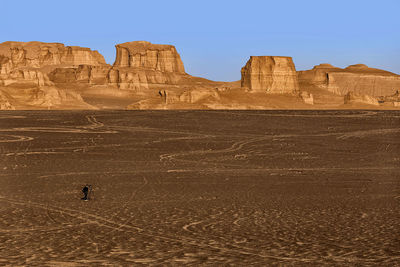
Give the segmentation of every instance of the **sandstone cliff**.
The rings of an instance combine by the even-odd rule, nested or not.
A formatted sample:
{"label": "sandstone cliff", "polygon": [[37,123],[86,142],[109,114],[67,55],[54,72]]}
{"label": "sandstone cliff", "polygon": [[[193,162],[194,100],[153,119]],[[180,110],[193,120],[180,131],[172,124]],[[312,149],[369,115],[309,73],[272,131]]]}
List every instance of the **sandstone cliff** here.
{"label": "sandstone cliff", "polygon": [[117,53],[115,62],[113,66],[116,67],[125,67],[146,69],[164,72],[170,72],[185,73],[184,67],[179,54],[177,52],[175,47],[171,45],[166,45],[154,44],[144,41],[135,41],[116,45]]}
{"label": "sandstone cliff", "polygon": [[322,64],[309,71],[296,72],[292,59],[288,57],[252,57],[242,69],[242,80],[235,82],[216,82],[186,74],[181,58],[174,46],[153,44],[142,41],[116,45],[117,55],[113,66],[106,64],[104,58],[96,51],[85,48],[54,43],[28,42],[7,42],[0,44],[0,109],[76,109],[109,108],[116,109],[128,107],[134,109],[288,109],[365,108],[365,104],[378,106],[377,95],[383,109],[400,107],[400,93],[393,94],[399,87],[399,75],[384,71],[370,68],[360,64],[341,69],[328,64]]}
{"label": "sandstone cliff", "polygon": [[[84,66],[89,69],[95,68],[100,69],[107,69],[102,72],[104,83],[107,70],[108,71],[106,63],[102,55],[96,51],[93,51],[88,48],[73,46],[65,46],[59,43],[25,42],[5,42],[0,44],[0,84],[7,85],[14,83],[18,83],[31,84],[39,86],[49,86],[56,82],[60,82],[56,79],[51,79],[49,74],[56,70],[61,73],[65,68],[74,68],[78,70]],[[52,75],[53,78],[57,76]]]}
{"label": "sandstone cliff", "polygon": [[80,94],[74,91],[61,89],[54,86],[42,86],[40,87],[26,88],[4,87],[0,89],[0,110],[9,109],[23,109],[27,110],[38,109],[97,109],[93,106],[84,101]]}
{"label": "sandstone cliff", "polygon": [[116,45],[117,54],[115,62],[108,75],[108,82],[113,85],[117,86],[121,89],[135,89],[133,90],[147,89],[150,87],[157,87],[157,86],[178,84],[184,74],[186,75],[182,61],[174,46],[170,45],[161,45],[143,41],[135,41]]}
{"label": "sandstone cliff", "polygon": [[397,90],[395,93],[395,94],[387,96],[382,96],[378,98],[379,104],[380,102],[383,106],[387,106],[400,107],[400,90]]}
{"label": "sandstone cliff", "polygon": [[351,91],[357,94],[363,95],[378,96],[390,95],[400,88],[400,75],[377,69],[370,68],[362,64],[353,65],[344,69],[338,68],[328,64],[323,64],[314,67],[312,70],[298,72],[299,80],[301,86],[306,88],[309,85],[314,85],[322,89],[325,89],[339,95],[344,95]]}
{"label": "sandstone cliff", "polygon": [[9,95],[1,90],[0,91],[0,110],[15,110],[15,108],[13,104],[12,106],[10,99],[12,98]]}
{"label": "sandstone cliff", "polygon": [[272,94],[292,93],[298,91],[299,89],[298,81],[295,66],[292,60],[292,58],[288,57],[264,56],[251,56],[246,65],[242,68],[241,72],[242,76],[241,81],[241,86],[249,89],[253,92],[264,92]]}
{"label": "sandstone cliff", "polygon": [[303,91],[299,93],[300,98],[304,101],[304,103],[311,105],[315,104],[314,103],[314,98],[312,94],[305,91]]}
{"label": "sandstone cliff", "polygon": [[344,104],[366,104],[371,105],[378,106],[379,104],[377,99],[368,95],[361,95],[350,91],[344,97]]}
{"label": "sandstone cliff", "polygon": [[27,103],[33,106],[35,106],[50,109],[55,109],[68,107],[72,108],[87,109],[94,109],[94,107],[88,104],[82,99],[81,95],[75,92],[63,90],[53,87],[49,87],[45,86],[40,88],[34,89],[32,92],[31,97]]}
{"label": "sandstone cliff", "polygon": [[97,51],[93,51],[88,48],[73,46],[65,46],[60,43],[26,42],[5,42],[0,44],[0,55],[8,59],[10,62],[13,68],[18,67],[27,67],[40,68],[45,66],[60,65],[71,65],[75,66],[84,65],[92,65],[97,66],[106,64],[106,63],[102,55]]}
{"label": "sandstone cliff", "polygon": [[68,67],[56,68],[48,74],[49,79],[54,82],[58,84],[81,83],[85,83],[95,85],[107,84],[107,76],[111,67],[107,65],[96,66],[88,65],[80,65],[76,67]]}

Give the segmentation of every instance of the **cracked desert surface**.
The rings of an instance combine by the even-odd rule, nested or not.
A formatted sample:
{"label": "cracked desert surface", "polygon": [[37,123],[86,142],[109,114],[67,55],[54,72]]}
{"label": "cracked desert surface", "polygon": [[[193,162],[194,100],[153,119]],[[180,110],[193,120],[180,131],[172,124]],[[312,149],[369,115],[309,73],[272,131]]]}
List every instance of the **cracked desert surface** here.
{"label": "cracked desert surface", "polygon": [[[400,260],[400,112],[391,111],[1,111],[0,116],[0,266],[64,266],[211,265],[376,266],[395,266]],[[90,183],[93,188],[90,201],[81,201],[81,188]]]}

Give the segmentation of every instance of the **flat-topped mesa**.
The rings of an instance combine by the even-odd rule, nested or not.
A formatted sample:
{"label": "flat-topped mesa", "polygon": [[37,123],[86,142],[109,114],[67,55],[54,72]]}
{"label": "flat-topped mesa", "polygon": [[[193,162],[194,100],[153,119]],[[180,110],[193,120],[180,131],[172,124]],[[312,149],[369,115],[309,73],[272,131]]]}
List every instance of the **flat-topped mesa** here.
{"label": "flat-topped mesa", "polygon": [[154,44],[144,41],[136,41],[116,45],[117,53],[116,59],[112,69],[108,73],[108,80],[109,84],[114,85],[121,89],[137,90],[146,89],[153,87],[163,87],[166,85],[174,85],[179,83],[183,75],[186,75],[183,63],[175,47],[171,45],[166,45]]}
{"label": "flat-topped mesa", "polygon": [[[9,42],[0,43],[0,84],[6,85],[16,83],[33,83],[39,86],[48,85],[59,82],[48,77],[55,77],[51,72],[65,72],[66,68],[78,69],[81,65],[99,68],[106,68],[108,70],[104,57],[98,51],[94,51],[88,48],[73,46],[65,46],[60,43],[26,42]],[[105,81],[106,72],[103,75]]]}
{"label": "flat-topped mesa", "polygon": [[264,92],[272,94],[278,94],[293,93],[299,90],[299,86],[295,66],[291,57],[263,56],[251,56],[248,62],[241,70],[241,86],[249,89],[253,92]]}
{"label": "flat-topped mesa", "polygon": [[399,75],[386,71],[369,67],[363,64],[351,65],[344,69],[338,68],[328,64],[322,64],[310,70],[298,72],[299,81],[302,87],[308,87],[310,84],[318,87],[343,96],[350,92],[354,92],[354,94],[359,95],[381,96],[392,95],[400,86],[400,75]]}
{"label": "flat-topped mesa", "polygon": [[97,51],[92,51],[91,49],[77,46],[65,46],[60,43],[27,42],[5,42],[0,44],[0,55],[7,58],[11,61],[12,67],[28,67],[39,68],[51,65],[71,65],[69,66],[90,65],[97,66],[106,64],[103,56]]}
{"label": "flat-topped mesa", "polygon": [[113,66],[116,67],[125,67],[146,69],[164,72],[185,73],[184,65],[175,47],[171,45],[166,45],[154,44],[144,41],[135,41],[116,45],[117,53],[116,60]]}

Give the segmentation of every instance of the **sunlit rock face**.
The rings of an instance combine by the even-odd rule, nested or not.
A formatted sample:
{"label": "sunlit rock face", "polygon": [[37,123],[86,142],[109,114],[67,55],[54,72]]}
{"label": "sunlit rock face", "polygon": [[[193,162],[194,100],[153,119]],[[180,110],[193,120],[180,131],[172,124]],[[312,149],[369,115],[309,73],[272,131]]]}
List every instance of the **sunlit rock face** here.
{"label": "sunlit rock face", "polygon": [[38,86],[53,85],[49,78],[46,74],[41,71],[37,69],[13,69],[1,77],[0,84],[5,86],[16,83],[23,84]]}
{"label": "sunlit rock face", "polygon": [[304,101],[304,103],[311,105],[315,104],[314,103],[314,99],[312,94],[305,91],[303,91],[299,93],[300,98]]}
{"label": "sunlit rock face", "polygon": [[296,70],[292,58],[288,57],[266,56],[251,56],[248,62],[241,70],[241,85],[243,88],[247,88],[252,92],[264,92],[274,94],[279,94],[292,93],[298,91],[299,87]]}
{"label": "sunlit rock face", "polygon": [[125,67],[145,69],[166,72],[185,73],[184,65],[174,46],[170,45],[153,44],[145,41],[136,41],[116,45],[117,53],[116,60],[113,67]]}
{"label": "sunlit rock face", "polygon": [[183,63],[175,47],[171,45],[166,45],[154,44],[144,41],[136,41],[116,45],[117,54],[115,62],[112,69],[108,75],[108,79],[109,83],[117,86],[121,89],[132,89],[134,90],[147,89],[153,85],[166,85],[179,83],[182,75],[186,75]]}
{"label": "sunlit rock face", "polygon": [[0,84],[7,85],[14,83],[30,83],[39,86],[51,85],[59,81],[48,78],[55,75],[48,75],[56,69],[65,68],[75,68],[78,70],[82,66],[87,66],[87,68],[107,68],[103,71],[104,81],[108,71],[106,63],[102,55],[98,51],[93,51],[88,48],[73,46],[65,46],[60,43],[26,42],[5,42],[0,44]]}
{"label": "sunlit rock face", "polygon": [[93,109],[94,107],[88,104],[82,99],[81,95],[75,92],[64,90],[54,87],[45,86],[43,87],[37,88],[32,91],[31,96],[28,102],[31,106],[46,108],[51,109],[61,107],[80,108],[89,109]]}
{"label": "sunlit rock face", "polygon": [[371,96],[367,95],[356,94],[356,93],[350,91],[345,95],[344,96],[344,104],[365,104],[378,106],[379,104],[377,99]]}
{"label": "sunlit rock face", "polygon": [[300,71],[298,73],[300,83],[305,84],[311,84],[339,95],[345,95],[350,92],[360,95],[380,96],[393,95],[400,87],[400,75],[399,75],[382,70],[371,68],[362,64],[352,65],[344,69],[338,68],[328,64],[322,64],[314,67],[312,70]]}
{"label": "sunlit rock face", "polygon": [[0,44],[0,55],[9,59],[13,68],[18,67],[28,67],[39,68],[50,65],[71,65],[75,66],[84,65],[94,65],[94,66],[107,64],[106,63],[102,55],[98,52],[87,48],[75,46],[65,46],[60,43],[27,42],[5,42]]}
{"label": "sunlit rock face", "polygon": [[400,90],[397,90],[395,93],[395,94],[387,96],[380,96],[378,99],[379,103],[384,106],[399,107],[400,107]]}
{"label": "sunlit rock face", "polygon": [[50,80],[55,82],[59,84],[64,84],[77,82],[80,83],[86,83],[95,85],[98,84],[107,84],[107,76],[109,71],[111,67],[107,65],[96,66],[86,65],[80,65],[77,67],[69,67],[57,68],[48,74]]}
{"label": "sunlit rock face", "polygon": [[15,110],[15,108],[11,103],[10,99],[11,97],[7,94],[1,90],[0,91],[0,110]]}

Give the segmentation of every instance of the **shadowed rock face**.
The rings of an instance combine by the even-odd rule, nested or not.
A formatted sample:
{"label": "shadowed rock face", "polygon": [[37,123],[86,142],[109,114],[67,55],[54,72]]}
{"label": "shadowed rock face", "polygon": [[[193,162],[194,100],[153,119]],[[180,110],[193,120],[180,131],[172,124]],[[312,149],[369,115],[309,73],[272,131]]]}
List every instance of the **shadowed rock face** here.
{"label": "shadowed rock face", "polygon": [[254,92],[265,92],[273,94],[292,93],[299,90],[298,80],[294,63],[290,57],[260,56],[251,56],[246,65],[242,68],[241,72],[242,76],[241,81],[241,86],[249,89]]}
{"label": "shadowed rock face", "polygon": [[345,95],[350,91],[360,95],[380,96],[393,94],[396,90],[400,88],[400,76],[386,71],[372,68],[362,64],[352,65],[344,69],[338,68],[328,64],[323,64],[314,67],[312,70],[298,72],[300,84],[301,83],[311,84],[339,95]]}
{"label": "shadowed rock face", "polygon": [[135,41],[116,45],[117,54],[115,62],[112,69],[109,73],[108,78],[109,83],[116,85],[121,89],[133,89],[137,90],[142,89],[147,89],[152,85],[176,84],[180,81],[181,75],[185,75],[184,65],[174,46],[168,45],[151,44],[150,42],[140,41]]}

